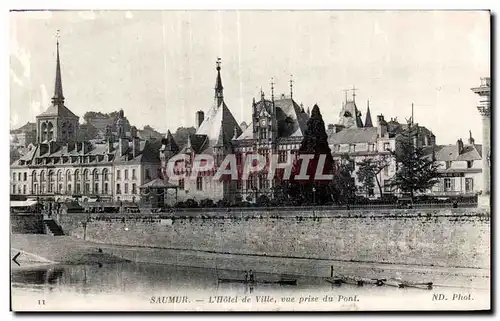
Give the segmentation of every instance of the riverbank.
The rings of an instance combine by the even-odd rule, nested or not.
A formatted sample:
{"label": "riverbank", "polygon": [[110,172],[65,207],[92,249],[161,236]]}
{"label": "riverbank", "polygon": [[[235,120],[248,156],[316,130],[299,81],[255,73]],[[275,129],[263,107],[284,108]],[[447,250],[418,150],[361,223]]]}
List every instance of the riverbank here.
{"label": "riverbank", "polygon": [[[433,282],[436,286],[485,289],[489,288],[490,278],[490,269],[431,267],[433,266],[370,263],[285,257],[230,254],[201,251],[172,249],[155,247],[146,247],[99,244],[67,236],[12,234],[11,239],[11,253],[13,257],[18,249],[34,255],[50,262],[64,264],[100,264],[127,261],[186,266],[226,270],[235,270],[240,271],[251,270],[264,273],[301,275],[319,277],[329,277],[332,271],[337,275],[352,275],[377,278],[400,278],[408,281]],[[18,262],[25,267],[38,262],[30,261],[30,255],[19,255]],[[20,268],[13,262],[12,268]]]}

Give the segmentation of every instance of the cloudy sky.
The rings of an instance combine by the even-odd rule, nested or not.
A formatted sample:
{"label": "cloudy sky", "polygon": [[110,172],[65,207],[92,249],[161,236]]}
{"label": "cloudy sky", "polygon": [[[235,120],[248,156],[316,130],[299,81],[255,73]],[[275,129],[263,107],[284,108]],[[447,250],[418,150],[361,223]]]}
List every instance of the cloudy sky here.
{"label": "cloudy sky", "polygon": [[415,120],[436,133],[438,143],[454,143],[459,137],[466,139],[470,128],[477,142],[481,142],[481,120],[476,108],[476,98],[469,88],[479,85],[480,77],[489,76],[490,64],[490,24],[488,12],[448,11],[444,12],[322,11],[100,11],[91,12],[59,11],[55,12],[11,12],[10,50],[11,128],[19,127],[47,108],[53,92],[55,67],[55,33],[60,28],[60,47],[63,87],[67,107],[80,117],[88,110],[106,112],[122,109],[133,124],[141,128],[147,123],[161,131],[194,124],[196,110],[208,111],[213,101],[216,57],[221,57],[225,100],[237,120],[250,122],[252,97],[259,97],[260,87],[270,96],[270,78],[274,77],[276,95],[289,94],[289,78],[293,74],[295,100],[307,107],[318,103],[326,123],[336,123],[344,97],[344,89],[358,87],[356,100],[364,116],[368,98],[373,118],[382,113],[387,118],[395,117],[402,121],[411,114],[411,103],[415,103]]}

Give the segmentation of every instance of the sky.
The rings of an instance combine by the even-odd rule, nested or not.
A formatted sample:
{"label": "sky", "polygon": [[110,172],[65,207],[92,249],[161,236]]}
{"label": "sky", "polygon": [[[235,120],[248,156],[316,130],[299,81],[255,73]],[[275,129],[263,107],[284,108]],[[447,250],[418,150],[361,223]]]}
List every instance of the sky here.
{"label": "sky", "polygon": [[480,84],[480,78],[490,76],[490,17],[488,11],[56,11],[52,12],[11,12],[10,17],[10,128],[18,128],[48,108],[54,89],[56,44],[56,34],[59,29],[61,67],[65,105],[81,118],[86,111],[112,112],[122,109],[131,123],[139,128],[149,125],[162,132],[174,131],[180,126],[194,126],[196,110],[207,111],[213,104],[216,58],[221,57],[225,101],[238,122],[250,122],[253,97],[259,100],[261,88],[270,98],[271,76],[275,84],[275,97],[290,93],[289,80],[293,79],[293,98],[306,108],[318,104],[326,124],[337,122],[346,89],[356,87],[356,102],[364,117],[368,99],[373,120],[380,114],[404,122],[411,114],[411,105],[414,104],[415,121],[433,131],[439,144],[454,144],[458,138],[468,139],[470,129],[477,143],[481,143],[481,118],[476,108],[478,98],[470,89]]}

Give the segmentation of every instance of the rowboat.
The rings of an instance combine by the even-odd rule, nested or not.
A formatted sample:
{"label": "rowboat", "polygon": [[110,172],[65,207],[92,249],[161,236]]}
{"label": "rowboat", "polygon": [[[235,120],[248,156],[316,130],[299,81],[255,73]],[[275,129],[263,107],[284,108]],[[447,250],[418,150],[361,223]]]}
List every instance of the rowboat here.
{"label": "rowboat", "polygon": [[360,286],[362,286],[366,284],[378,285],[379,286],[383,285],[386,280],[387,279],[368,278],[352,276],[348,276],[340,275],[336,277],[341,280],[342,283],[350,284]]}
{"label": "rowboat", "polygon": [[254,284],[258,283],[263,284],[269,284],[290,285],[297,285],[297,280],[295,279],[284,279],[275,281],[263,280],[258,280],[260,281],[255,280],[253,281],[242,279],[221,278],[218,279],[219,283],[235,283],[250,284]]}

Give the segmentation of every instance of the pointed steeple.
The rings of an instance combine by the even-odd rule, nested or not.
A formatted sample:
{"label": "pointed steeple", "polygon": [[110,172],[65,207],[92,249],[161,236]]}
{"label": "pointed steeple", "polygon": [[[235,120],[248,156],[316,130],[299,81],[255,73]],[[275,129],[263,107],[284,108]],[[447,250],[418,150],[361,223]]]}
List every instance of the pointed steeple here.
{"label": "pointed steeple", "polygon": [[163,139],[162,145],[165,145],[165,150],[167,150],[173,152],[178,152],[179,150],[179,148],[173,136],[170,131],[169,129],[167,132],[166,138]]}
{"label": "pointed steeple", "polygon": [[216,62],[217,68],[216,66],[217,74],[215,88],[215,95],[214,100],[215,98],[216,107],[219,107],[223,101],[223,89],[220,71],[221,69],[220,64],[221,66],[221,58],[218,58]]}
{"label": "pointed steeple", "polygon": [[373,127],[373,125],[371,117],[370,109],[369,104],[369,99],[367,102],[367,109],[365,121],[364,127]]}
{"label": "pointed steeple", "polygon": [[52,98],[52,104],[55,105],[60,106],[64,105],[64,99],[62,85],[61,70],[60,66],[59,47],[59,31],[58,31],[57,35],[56,48],[57,46],[56,61],[56,73],[55,80],[54,95]]}

